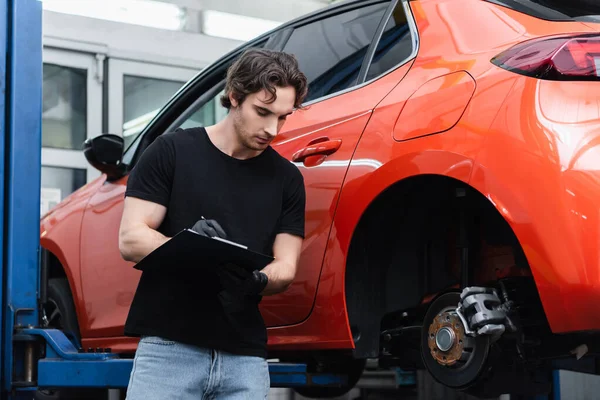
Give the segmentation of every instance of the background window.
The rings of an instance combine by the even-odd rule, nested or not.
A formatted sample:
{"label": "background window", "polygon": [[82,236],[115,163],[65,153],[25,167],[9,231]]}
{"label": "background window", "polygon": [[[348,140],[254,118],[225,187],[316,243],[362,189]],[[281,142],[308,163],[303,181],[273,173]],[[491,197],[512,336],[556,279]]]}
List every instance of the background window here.
{"label": "background window", "polygon": [[70,194],[81,187],[86,184],[86,170],[70,168],[42,166],[41,173],[41,213],[43,214],[52,208]]}
{"label": "background window", "polygon": [[400,64],[412,54],[413,47],[410,30],[402,2],[399,2],[389,19],[380,40],[378,44],[366,77],[367,81],[381,75]]}
{"label": "background window", "polygon": [[81,147],[87,136],[87,119],[86,115],[87,107],[87,70],[66,67],[50,64],[43,64],[42,141],[42,147],[81,150]]}
{"label": "background window", "polygon": [[384,2],[324,19],[298,28],[294,31],[283,50],[297,56],[301,70],[307,75],[309,83],[309,91],[306,101],[310,101],[348,88],[356,84],[358,74],[367,50],[389,3]]}
{"label": "background window", "polygon": [[125,75],[123,79],[123,135],[125,144],[126,149],[149,122],[185,82],[167,80]]}

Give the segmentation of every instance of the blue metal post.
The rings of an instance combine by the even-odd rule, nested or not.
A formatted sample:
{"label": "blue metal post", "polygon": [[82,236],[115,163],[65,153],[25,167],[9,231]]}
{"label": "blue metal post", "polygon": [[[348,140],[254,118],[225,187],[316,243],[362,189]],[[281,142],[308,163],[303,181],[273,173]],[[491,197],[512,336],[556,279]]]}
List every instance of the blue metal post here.
{"label": "blue metal post", "polygon": [[4,190],[3,203],[3,275],[3,346],[3,390],[9,390],[13,383],[13,371],[22,363],[22,359],[14,360],[13,336],[15,327],[38,326],[39,263],[38,259],[40,203],[42,86],[42,3],[38,0],[3,0],[1,6],[5,16],[6,27],[3,31],[6,52],[5,99],[6,117],[3,141]]}
{"label": "blue metal post", "polygon": [[552,374],[553,380],[553,400],[561,400],[560,376],[560,370],[554,370]]}
{"label": "blue metal post", "polygon": [[[8,43],[7,39],[8,25],[8,7],[7,0],[0,0],[0,93],[6,94],[7,71],[6,73],[7,63],[6,56]],[[5,95],[0,95],[0,176],[4,183],[6,178],[4,168],[4,154],[6,131],[5,125],[6,105],[7,99]],[[0,321],[4,321],[5,315],[4,309],[6,309],[4,299],[5,293],[4,289],[5,283],[5,276],[4,269],[0,266]],[[5,342],[3,332],[4,325],[0,331],[0,360],[3,372],[5,369]],[[4,224],[3,216],[4,212],[0,210],[0,243],[4,244],[3,232],[2,228]],[[0,184],[0,208],[4,203],[4,186]],[[0,393],[6,386],[4,374],[0,374]],[[3,260],[3,245],[0,245],[0,260]]]}

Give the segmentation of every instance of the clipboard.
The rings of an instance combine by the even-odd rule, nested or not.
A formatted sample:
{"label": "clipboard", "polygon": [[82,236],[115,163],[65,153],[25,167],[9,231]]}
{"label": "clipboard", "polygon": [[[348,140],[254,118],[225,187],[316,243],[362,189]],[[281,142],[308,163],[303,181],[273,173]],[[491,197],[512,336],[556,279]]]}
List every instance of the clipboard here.
{"label": "clipboard", "polygon": [[138,262],[133,268],[143,271],[166,269],[172,272],[188,270],[199,270],[209,268],[215,268],[224,263],[230,262],[250,271],[260,270],[273,261],[274,257],[247,249],[246,246],[216,237],[210,238],[199,234],[189,229],[184,229],[178,233],[165,243]]}

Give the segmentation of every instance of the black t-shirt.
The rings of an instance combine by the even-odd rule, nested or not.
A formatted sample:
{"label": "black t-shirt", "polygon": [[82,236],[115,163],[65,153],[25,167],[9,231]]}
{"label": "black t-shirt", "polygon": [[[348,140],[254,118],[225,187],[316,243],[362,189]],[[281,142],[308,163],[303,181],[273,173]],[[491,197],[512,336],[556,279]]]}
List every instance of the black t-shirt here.
{"label": "black t-shirt", "polygon": [[[170,238],[185,228],[191,228],[201,217],[217,220],[227,234],[227,239],[246,245],[250,249],[272,255],[273,242],[277,233],[288,233],[304,237],[305,191],[303,178],[297,167],[269,147],[258,156],[245,160],[240,160],[227,155],[214,146],[204,128],[194,128],[167,133],[157,138],[144,152],[130,174],[125,195],[151,201],[167,207],[167,213],[158,231]],[[155,335],[190,344],[239,354],[266,357],[267,331],[259,309],[260,296],[246,296],[235,312],[226,312],[218,295],[220,284],[203,279],[200,265],[197,273],[169,273],[169,264],[157,272],[143,271],[125,326],[125,334],[130,336]]]}

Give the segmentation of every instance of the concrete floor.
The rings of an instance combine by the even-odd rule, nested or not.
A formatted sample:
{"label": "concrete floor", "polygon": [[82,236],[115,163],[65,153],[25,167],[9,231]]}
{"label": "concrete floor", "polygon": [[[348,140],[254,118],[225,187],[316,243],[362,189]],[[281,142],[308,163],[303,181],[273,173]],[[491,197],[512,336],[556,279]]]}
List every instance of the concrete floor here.
{"label": "concrete floor", "polygon": [[[359,382],[357,387],[344,396],[328,399],[332,400],[434,400],[509,400],[510,396],[502,396],[498,398],[490,399],[478,399],[460,392],[448,389],[437,383],[426,372],[421,371],[417,372],[416,385],[411,387],[404,387],[397,389],[395,385],[394,375],[387,373],[367,373],[366,377]],[[294,390],[273,388],[269,395],[268,400],[310,400],[295,393]]]}

